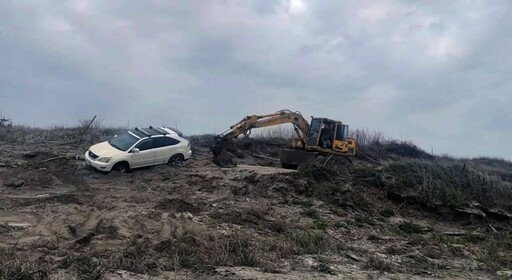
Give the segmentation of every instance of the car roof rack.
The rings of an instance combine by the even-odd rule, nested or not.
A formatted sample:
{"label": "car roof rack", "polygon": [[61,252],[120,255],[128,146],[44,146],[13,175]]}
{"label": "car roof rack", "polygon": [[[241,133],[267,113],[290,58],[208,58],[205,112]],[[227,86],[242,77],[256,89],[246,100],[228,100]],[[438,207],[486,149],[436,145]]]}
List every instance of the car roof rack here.
{"label": "car roof rack", "polygon": [[150,137],[152,136],[147,132],[142,129],[141,129],[137,127],[136,126],[135,130],[140,132],[144,134],[145,136]]}
{"label": "car roof rack", "polygon": [[183,133],[176,128],[170,127],[164,127],[176,133],[178,136],[183,137]]}
{"label": "car roof rack", "polygon": [[162,135],[166,135],[169,133],[159,128],[154,127],[150,126],[149,125],[149,129],[150,129]]}

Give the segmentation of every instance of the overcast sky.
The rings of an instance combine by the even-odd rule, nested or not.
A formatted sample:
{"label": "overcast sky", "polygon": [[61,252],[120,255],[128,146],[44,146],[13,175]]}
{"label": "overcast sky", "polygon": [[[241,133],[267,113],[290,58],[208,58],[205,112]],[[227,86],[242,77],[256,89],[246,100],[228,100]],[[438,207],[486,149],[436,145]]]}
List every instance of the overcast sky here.
{"label": "overcast sky", "polygon": [[314,1],[310,0],[196,1],[141,0],[53,1],[2,0],[0,6],[0,113],[9,117],[16,123],[35,126],[74,125],[81,119],[98,115],[106,125],[177,125],[187,134],[220,132],[246,115],[270,113],[285,108],[301,111],[305,116],[320,116],[341,120],[354,128],[380,130],[390,137],[413,141],[426,150],[460,156],[496,156],[512,159],[512,26],[511,1],[480,1]]}

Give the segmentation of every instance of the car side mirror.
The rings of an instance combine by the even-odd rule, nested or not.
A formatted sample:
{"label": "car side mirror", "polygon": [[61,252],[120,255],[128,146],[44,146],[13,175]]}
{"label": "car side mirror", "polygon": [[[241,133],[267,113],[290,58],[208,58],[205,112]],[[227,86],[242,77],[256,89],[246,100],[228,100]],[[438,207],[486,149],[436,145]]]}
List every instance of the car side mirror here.
{"label": "car side mirror", "polygon": [[138,153],[141,151],[137,148],[133,148],[132,151],[132,153]]}

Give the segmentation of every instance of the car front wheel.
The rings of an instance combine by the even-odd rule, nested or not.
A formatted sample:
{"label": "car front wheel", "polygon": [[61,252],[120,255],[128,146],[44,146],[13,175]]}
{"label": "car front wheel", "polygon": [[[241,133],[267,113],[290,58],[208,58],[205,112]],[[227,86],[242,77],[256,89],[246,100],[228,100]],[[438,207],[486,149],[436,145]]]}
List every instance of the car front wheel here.
{"label": "car front wheel", "polygon": [[169,165],[174,165],[172,166],[181,165],[183,163],[184,159],[183,155],[179,154],[178,154],[171,156],[171,157],[168,162]]}
{"label": "car front wheel", "polygon": [[125,173],[129,171],[129,167],[128,163],[124,162],[119,162],[113,166],[112,170],[117,171],[123,173]]}

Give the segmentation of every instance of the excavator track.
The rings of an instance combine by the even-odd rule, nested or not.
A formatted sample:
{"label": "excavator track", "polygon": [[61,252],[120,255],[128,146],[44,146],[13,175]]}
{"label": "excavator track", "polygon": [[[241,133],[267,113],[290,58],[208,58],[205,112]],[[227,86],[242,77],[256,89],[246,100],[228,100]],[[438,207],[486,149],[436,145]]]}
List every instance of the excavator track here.
{"label": "excavator track", "polygon": [[281,164],[283,168],[292,169],[297,169],[301,165],[314,163],[316,160],[316,153],[312,152],[308,152],[304,150],[292,149],[283,149],[280,154]]}

